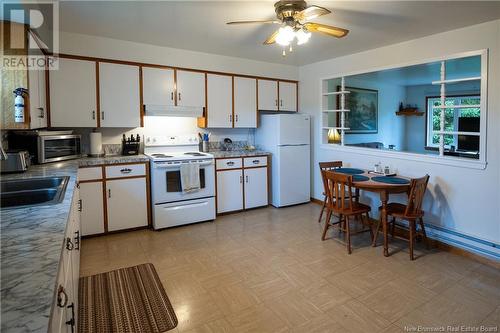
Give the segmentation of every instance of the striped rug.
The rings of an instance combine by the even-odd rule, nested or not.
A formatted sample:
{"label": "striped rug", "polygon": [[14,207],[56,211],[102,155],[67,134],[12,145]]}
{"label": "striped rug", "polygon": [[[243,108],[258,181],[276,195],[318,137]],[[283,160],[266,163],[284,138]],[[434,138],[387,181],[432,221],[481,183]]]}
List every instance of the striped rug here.
{"label": "striped rug", "polygon": [[79,295],[78,328],[80,333],[137,332],[164,332],[175,328],[178,322],[172,306],[160,281],[153,264],[142,264],[137,266],[115,270],[110,272],[79,278]]}

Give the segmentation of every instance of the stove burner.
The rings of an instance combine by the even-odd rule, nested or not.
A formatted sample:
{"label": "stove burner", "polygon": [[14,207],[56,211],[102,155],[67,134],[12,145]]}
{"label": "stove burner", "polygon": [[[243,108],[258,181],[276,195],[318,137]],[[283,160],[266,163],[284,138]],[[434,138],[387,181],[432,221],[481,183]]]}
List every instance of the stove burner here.
{"label": "stove burner", "polygon": [[205,156],[205,154],[198,152],[187,152],[185,153],[184,154],[184,155],[197,156]]}
{"label": "stove burner", "polygon": [[156,153],[151,155],[154,157],[169,158],[173,157],[173,156],[160,153]]}

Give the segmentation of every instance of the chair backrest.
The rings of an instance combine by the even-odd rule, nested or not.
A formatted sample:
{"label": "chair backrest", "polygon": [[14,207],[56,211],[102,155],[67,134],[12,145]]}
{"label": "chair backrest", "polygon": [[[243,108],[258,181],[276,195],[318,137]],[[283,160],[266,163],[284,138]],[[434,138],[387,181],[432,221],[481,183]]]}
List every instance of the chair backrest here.
{"label": "chair backrest", "polygon": [[352,192],[352,175],[345,174],[332,171],[324,171],[327,186],[325,188],[327,197],[332,209],[338,212],[352,211],[355,204],[354,198]]}
{"label": "chair backrest", "polygon": [[326,180],[324,174],[325,171],[331,171],[338,168],[341,168],[343,165],[342,161],[333,161],[329,162],[319,162],[319,165],[325,193],[326,195],[327,191],[326,187],[327,185]]}
{"label": "chair backrest", "polygon": [[426,191],[429,178],[429,174],[425,176],[420,178],[412,179],[411,182],[409,194],[408,198],[408,202],[405,213],[406,216],[417,216],[421,214],[424,195]]}

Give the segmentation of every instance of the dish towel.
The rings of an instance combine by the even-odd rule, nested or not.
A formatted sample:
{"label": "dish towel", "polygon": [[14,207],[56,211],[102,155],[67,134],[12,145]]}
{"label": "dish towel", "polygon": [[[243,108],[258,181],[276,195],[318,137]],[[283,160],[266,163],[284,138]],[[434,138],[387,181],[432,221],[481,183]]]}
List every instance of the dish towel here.
{"label": "dish towel", "polygon": [[187,193],[196,191],[200,190],[200,179],[199,170],[200,172],[199,164],[191,163],[182,163],[180,169],[181,183],[182,191]]}

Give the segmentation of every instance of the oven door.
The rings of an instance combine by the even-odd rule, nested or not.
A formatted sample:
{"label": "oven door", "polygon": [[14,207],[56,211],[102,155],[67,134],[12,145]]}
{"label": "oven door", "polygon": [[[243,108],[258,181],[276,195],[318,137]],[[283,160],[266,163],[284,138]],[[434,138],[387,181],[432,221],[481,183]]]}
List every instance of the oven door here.
{"label": "oven door", "polygon": [[53,162],[77,158],[81,156],[81,135],[62,135],[58,136],[38,136],[38,163],[44,163]]}
{"label": "oven door", "polygon": [[212,197],[215,195],[215,177],[214,164],[213,160],[202,160],[198,162],[189,162],[192,163],[198,163],[200,166],[200,184],[201,189],[197,191],[187,193],[182,191],[180,171],[180,164],[168,164],[160,162],[152,162],[152,169],[151,178],[152,186],[152,195],[153,203],[156,204],[201,198]]}

